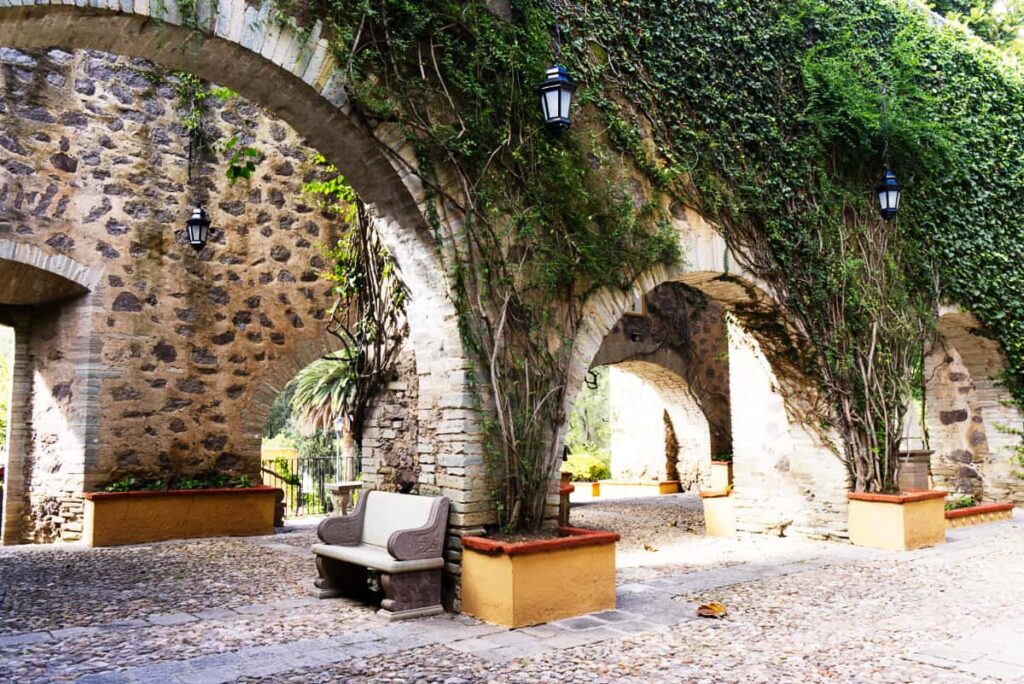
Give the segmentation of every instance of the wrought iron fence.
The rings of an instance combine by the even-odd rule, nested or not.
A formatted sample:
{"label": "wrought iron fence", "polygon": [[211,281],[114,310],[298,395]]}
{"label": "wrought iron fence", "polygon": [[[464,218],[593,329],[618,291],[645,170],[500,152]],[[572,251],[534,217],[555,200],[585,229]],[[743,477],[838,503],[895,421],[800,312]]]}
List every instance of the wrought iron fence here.
{"label": "wrought iron fence", "polygon": [[339,480],[337,460],[332,457],[301,457],[295,452],[291,454],[279,454],[263,458],[261,462],[261,476],[264,484],[281,488],[285,493],[285,517],[326,514],[332,512],[333,506],[325,484]]}

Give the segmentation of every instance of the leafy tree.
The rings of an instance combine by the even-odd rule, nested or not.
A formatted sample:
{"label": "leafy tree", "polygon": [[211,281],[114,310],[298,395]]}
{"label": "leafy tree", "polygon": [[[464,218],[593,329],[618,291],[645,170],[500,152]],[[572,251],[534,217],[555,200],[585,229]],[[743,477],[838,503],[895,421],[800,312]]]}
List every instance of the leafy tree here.
{"label": "leafy tree", "polygon": [[937,0],[932,4],[935,11],[968,27],[978,36],[994,45],[1011,48],[1019,52],[1022,48],[1021,29],[1024,24],[1024,2],[1020,0]]}
{"label": "leafy tree", "polygon": [[354,368],[352,364],[352,354],[345,352],[338,357],[327,357],[317,360],[301,370],[290,384],[293,385],[291,407],[302,431],[308,435],[312,433],[331,433],[336,419],[342,418],[341,450],[345,458],[356,458],[357,448],[348,411],[356,388]]}

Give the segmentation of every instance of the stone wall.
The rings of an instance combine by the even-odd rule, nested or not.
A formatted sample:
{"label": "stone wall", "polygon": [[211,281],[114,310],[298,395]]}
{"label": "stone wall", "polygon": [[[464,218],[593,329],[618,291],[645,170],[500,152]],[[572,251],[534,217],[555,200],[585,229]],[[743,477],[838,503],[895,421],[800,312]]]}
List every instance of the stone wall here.
{"label": "stone wall", "polygon": [[[259,430],[274,395],[303,366],[338,346],[321,324],[332,299],[318,272],[326,266],[318,246],[338,237],[337,223],[321,215],[300,192],[302,182],[313,177],[312,152],[293,130],[241,98],[224,104],[210,97],[204,127],[212,142],[238,135],[242,145],[254,141],[262,154],[254,179],[231,187],[224,175],[224,157],[204,156],[194,196],[207,207],[214,222],[210,244],[198,255],[186,244],[183,227],[191,205],[186,166],[186,138],[176,111],[177,99],[162,72],[149,63],[99,53],[0,49],[0,239],[37,248],[49,258],[62,258],[100,275],[90,294],[20,314],[34,381],[23,471],[27,496],[20,539],[41,541],[77,535],[75,496],[125,477],[195,475],[210,471],[258,478]],[[394,413],[415,404],[415,390],[390,408],[391,430],[399,419],[415,445],[416,411],[400,419]],[[415,471],[415,449],[404,446],[399,460],[405,470]]]}
{"label": "stone wall", "polygon": [[935,486],[987,500],[1024,503],[1024,465],[1021,461],[1021,435],[1024,430],[1024,412],[1015,406],[1009,393],[1001,384],[999,376],[1006,363],[997,343],[976,333],[980,326],[970,314],[949,308],[940,318],[940,334],[925,358],[926,395],[925,412],[929,446],[933,451],[931,468]]}
{"label": "stone wall", "polygon": [[413,355],[409,349],[404,349],[399,359],[393,378],[369,412],[364,429],[361,447],[363,478],[368,487],[377,489],[407,493],[417,493],[421,469],[432,472],[434,466],[428,465],[420,466],[417,450],[418,436],[417,421],[418,382]]}
{"label": "stone wall", "polygon": [[846,472],[838,457],[829,450],[824,438],[803,425],[791,420],[782,387],[758,341],[737,324],[729,323],[729,353],[731,380],[734,460],[734,488],[737,528],[748,531],[784,533],[823,538],[847,538]]}

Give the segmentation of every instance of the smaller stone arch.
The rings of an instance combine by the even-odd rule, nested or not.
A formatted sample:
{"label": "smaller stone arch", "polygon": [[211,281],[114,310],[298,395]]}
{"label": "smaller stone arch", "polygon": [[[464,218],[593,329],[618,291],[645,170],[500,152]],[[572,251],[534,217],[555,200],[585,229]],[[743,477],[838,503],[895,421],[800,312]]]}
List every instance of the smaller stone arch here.
{"label": "smaller stone arch", "polygon": [[703,411],[686,380],[676,372],[651,361],[632,359],[610,365],[611,403],[613,421],[612,436],[612,479],[632,480],[644,479],[668,480],[662,411],[655,411],[649,396],[653,393],[669,416],[680,447],[676,467],[680,484],[684,490],[695,484],[708,481],[711,456],[711,433]]}
{"label": "smaller stone arch", "polygon": [[47,251],[30,243],[0,238],[0,263],[3,267],[3,276],[0,280],[0,305],[23,306],[46,304],[81,295],[93,290],[100,282],[103,273],[101,269],[86,266],[65,255]]}
{"label": "smaller stone arch", "polygon": [[[54,253],[28,243],[0,239],[0,323],[13,328],[15,336],[10,428],[4,488],[4,511],[1,538],[4,545],[48,539],[47,518],[77,520],[80,533],[81,502],[71,499],[84,489],[87,475],[96,458],[100,408],[101,342],[89,334],[91,317],[102,313],[102,269],[89,267],[65,255]],[[30,509],[42,524],[31,530],[22,525]]]}

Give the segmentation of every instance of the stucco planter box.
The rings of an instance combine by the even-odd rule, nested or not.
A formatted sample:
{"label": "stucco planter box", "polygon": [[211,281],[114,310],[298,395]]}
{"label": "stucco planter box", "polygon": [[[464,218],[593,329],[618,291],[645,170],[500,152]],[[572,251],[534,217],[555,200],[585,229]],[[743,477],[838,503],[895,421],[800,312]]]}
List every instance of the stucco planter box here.
{"label": "stucco planter box", "polygon": [[954,528],[1012,519],[1014,504],[1010,503],[988,503],[975,506],[945,511],[946,524],[947,528]]}
{"label": "stucco planter box", "polygon": [[710,480],[708,489],[711,491],[722,491],[727,490],[733,485],[733,465],[731,461],[711,461]]}
{"label": "stucco planter box", "polygon": [[626,481],[603,480],[598,483],[599,487],[593,496],[614,497],[640,497],[680,493],[680,484],[679,480],[663,481],[632,482]]}
{"label": "stucco planter box", "polygon": [[727,489],[715,491],[706,491],[699,493],[702,500],[705,523],[705,531],[707,536],[725,537],[734,536],[736,532],[734,505],[733,499],[730,495],[731,491]]}
{"label": "stucco planter box", "polygon": [[848,493],[849,505],[848,511],[849,533],[851,543],[861,546],[891,550],[910,550],[945,543],[946,519],[944,513],[945,491],[912,491],[897,495],[870,493]]}
{"label": "stucco planter box", "polygon": [[186,490],[115,492],[93,492],[85,494],[85,521],[83,539],[91,546],[110,546],[176,539],[224,536],[272,535],[276,502],[279,489],[267,486],[249,488],[229,488]]}
{"label": "stucco planter box", "polygon": [[468,536],[462,538],[462,611],[491,623],[512,627],[522,627],[566,618],[591,612],[612,609],[616,607],[615,546],[620,537],[617,533],[559,527],[559,538],[513,543]]}

